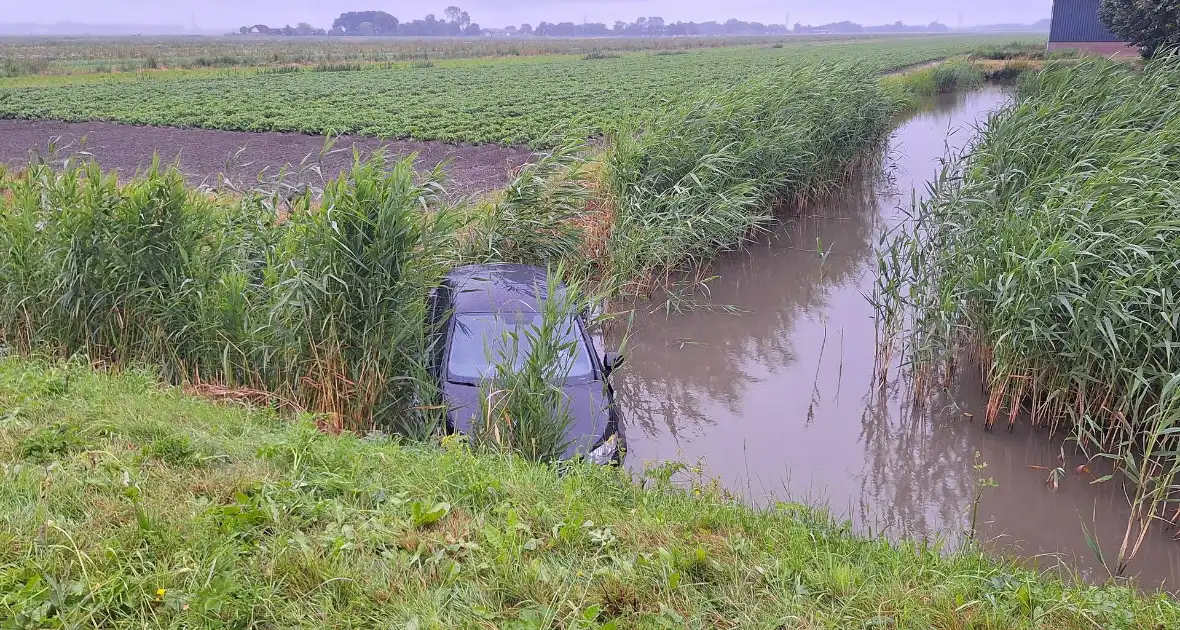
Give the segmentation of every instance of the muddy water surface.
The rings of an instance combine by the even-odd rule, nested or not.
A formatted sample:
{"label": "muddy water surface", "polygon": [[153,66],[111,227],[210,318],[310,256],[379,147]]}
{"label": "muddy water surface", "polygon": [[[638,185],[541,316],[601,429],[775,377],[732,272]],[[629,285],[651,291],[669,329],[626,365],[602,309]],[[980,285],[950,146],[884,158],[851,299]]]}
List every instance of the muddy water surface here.
{"label": "muddy water surface", "polygon": [[[963,542],[979,477],[993,478],[998,487],[986,489],[978,513],[980,536],[1005,552],[1019,554],[1043,569],[1061,564],[1094,581],[1106,576],[1085,543],[1082,522],[1096,531],[1108,557],[1116,554],[1126,526],[1126,500],[1117,484],[1091,485],[1092,476],[1073,472],[1086,458],[1058,440],[1019,422],[1013,432],[985,433],[980,423],[986,404],[977,379],[963,378],[940,404],[915,411],[903,385],[881,391],[874,376],[874,310],[864,295],[872,293],[876,263],[874,251],[880,231],[902,219],[902,211],[937,173],[941,157],[970,140],[973,127],[1006,101],[1006,94],[996,89],[948,97],[902,124],[889,143],[883,177],[853,185],[838,197],[808,209],[779,228],[768,242],[717,262],[710,302],[740,309],[740,315],[719,310],[638,316],[618,386],[630,425],[630,466],[667,460],[704,461],[707,471],[756,504],[781,499],[823,503],[865,532],[886,531],[891,537],[942,538],[951,546]],[[1180,574],[1180,545],[1170,533],[1156,528],[1132,568],[1145,588],[1176,590]],[[1049,470],[1060,467],[1069,472],[1053,488]],[[987,469],[975,469],[977,450]]]}

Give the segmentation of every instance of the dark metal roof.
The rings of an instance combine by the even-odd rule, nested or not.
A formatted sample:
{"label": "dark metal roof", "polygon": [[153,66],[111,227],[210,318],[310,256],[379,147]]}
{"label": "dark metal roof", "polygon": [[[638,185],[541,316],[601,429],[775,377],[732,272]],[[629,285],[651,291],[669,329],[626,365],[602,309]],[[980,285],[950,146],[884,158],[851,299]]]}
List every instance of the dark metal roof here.
{"label": "dark metal roof", "polygon": [[1111,33],[1098,17],[1098,10],[1102,0],[1054,0],[1049,42],[1121,42],[1120,38]]}
{"label": "dark metal roof", "polygon": [[[450,271],[445,278],[452,291],[454,313],[492,313],[506,311],[537,311],[547,292],[547,270],[538,267],[518,264],[487,264],[458,267]],[[564,284],[558,288],[564,291]]]}

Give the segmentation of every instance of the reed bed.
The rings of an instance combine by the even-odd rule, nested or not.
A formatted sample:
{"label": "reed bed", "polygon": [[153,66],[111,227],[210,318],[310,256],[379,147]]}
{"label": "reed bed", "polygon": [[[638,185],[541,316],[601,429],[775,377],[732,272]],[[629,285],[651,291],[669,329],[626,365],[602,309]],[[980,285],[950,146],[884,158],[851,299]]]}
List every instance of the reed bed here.
{"label": "reed bed", "polygon": [[[1137,488],[1151,479],[1161,479],[1176,466],[1176,388],[1166,386],[1180,370],[1180,156],[1180,58],[1158,60],[1139,71],[1105,60],[1088,60],[1069,66],[1051,63],[1044,72],[1025,78],[1013,107],[992,115],[966,157],[947,165],[907,230],[895,235],[882,255],[878,302],[888,337],[907,327],[908,359],[919,368],[918,383],[926,388],[954,374],[957,362],[967,355],[981,365],[990,394],[988,426],[1003,418],[1010,426],[1026,411],[1034,425],[1069,427],[1080,446],[1115,460]],[[1147,512],[1161,507],[1176,486],[1157,492]]]}
{"label": "reed bed", "polygon": [[155,165],[143,175],[122,184],[94,164],[68,164],[63,170],[36,163],[9,181],[0,206],[0,343],[17,351],[66,357],[78,354],[109,366],[153,365],[170,382],[262,390],[324,415],[329,429],[360,428],[415,420],[409,404],[422,398],[419,360],[425,339],[423,324],[426,293],[452,256],[455,213],[438,205],[440,172],[418,182],[409,159],[390,165],[380,155],[329,184],[315,205],[307,193],[289,202],[255,195],[230,203],[187,188],[179,171]]}
{"label": "reed bed", "polygon": [[[992,78],[993,72],[985,69],[977,62],[973,63],[960,59],[957,59],[903,73],[885,76],[881,80],[881,84],[893,98],[897,111],[910,111],[940,94],[976,89]],[[1019,62],[1000,62],[1005,69],[1012,65],[1011,79],[1028,69],[1014,64]]]}
{"label": "reed bed", "polygon": [[889,129],[895,106],[872,73],[848,64],[815,63],[777,69],[724,90],[710,89],[610,135],[603,170],[603,190],[612,210],[612,231],[606,243],[607,271],[630,293],[645,293],[670,274],[697,268],[719,252],[739,248],[772,220],[774,203],[798,200],[818,195],[839,185]]}

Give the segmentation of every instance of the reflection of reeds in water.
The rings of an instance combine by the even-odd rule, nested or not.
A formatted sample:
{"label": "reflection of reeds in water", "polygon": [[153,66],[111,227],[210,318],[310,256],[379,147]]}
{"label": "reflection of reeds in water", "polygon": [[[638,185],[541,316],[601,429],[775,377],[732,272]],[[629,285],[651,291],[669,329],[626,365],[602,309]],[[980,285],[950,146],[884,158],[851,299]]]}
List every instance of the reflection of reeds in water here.
{"label": "reflection of reeds in water", "polygon": [[[716,422],[700,411],[712,400],[739,416],[744,387],[752,380],[751,366],[764,366],[775,371],[790,369],[795,360],[793,333],[800,314],[823,312],[835,287],[854,282],[871,258],[873,230],[878,209],[874,177],[863,177],[835,195],[820,199],[791,215],[782,215],[783,224],[749,245],[749,252],[722,254],[707,267],[716,280],[710,286],[710,302],[733,305],[735,309],[697,309],[690,313],[653,312],[636,318],[633,341],[639,352],[615,382],[631,418],[650,434],[677,433]],[[825,260],[816,249],[817,238],[824,243]]]}
{"label": "reflection of reeds in water", "polygon": [[928,200],[916,205],[912,222],[888,238],[881,253],[875,302],[884,352],[903,346],[920,398],[956,374],[955,360],[971,361],[981,368],[989,395],[985,424],[990,427],[1003,418],[1011,428],[1023,410],[1035,425],[1068,425],[1079,444],[1117,462],[1120,474],[1135,486],[1129,532],[1111,572],[1122,573],[1155,518],[1164,513],[1177,488],[1176,388],[1167,383],[1180,369],[1180,295],[1175,284],[1180,256],[1180,132],[1174,94],[1180,59],[1154,61],[1142,73],[1102,60],[1049,69],[1025,83],[1013,108],[993,115],[965,159],[945,167]]}

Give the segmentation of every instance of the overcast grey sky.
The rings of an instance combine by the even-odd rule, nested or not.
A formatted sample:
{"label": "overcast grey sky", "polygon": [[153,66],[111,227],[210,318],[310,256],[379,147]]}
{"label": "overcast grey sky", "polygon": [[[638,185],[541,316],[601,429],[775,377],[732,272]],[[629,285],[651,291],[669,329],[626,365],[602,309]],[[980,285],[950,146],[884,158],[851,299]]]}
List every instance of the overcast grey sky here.
{"label": "overcast grey sky", "polygon": [[669,21],[719,21],[732,17],[748,21],[781,23],[789,13],[790,21],[815,24],[848,19],[865,24],[893,22],[926,23],[937,19],[955,27],[961,15],[964,25],[1004,22],[1030,22],[1049,16],[1052,0],[785,0],[467,0],[459,1],[345,0],[0,0],[0,22],[53,23],[63,21],[94,23],[187,24],[193,17],[201,28],[217,28],[257,23],[279,26],[304,21],[326,28],[340,12],[350,10],[384,10],[402,19],[415,19],[432,12],[441,18],[444,8],[452,3],[468,11],[473,20],[485,27],[499,27],[509,24],[590,20],[596,22],[633,21],[636,16],[660,16]]}

